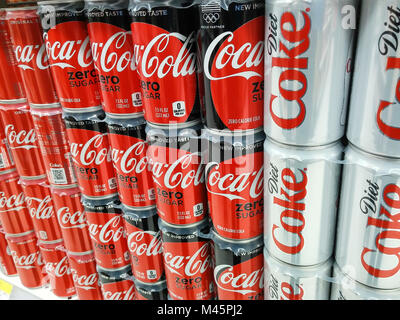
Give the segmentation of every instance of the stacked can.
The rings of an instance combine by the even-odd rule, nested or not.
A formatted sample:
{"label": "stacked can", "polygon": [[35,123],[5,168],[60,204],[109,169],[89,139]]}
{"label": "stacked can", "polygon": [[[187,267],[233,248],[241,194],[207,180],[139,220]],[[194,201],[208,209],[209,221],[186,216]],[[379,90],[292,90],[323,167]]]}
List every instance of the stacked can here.
{"label": "stacked can", "polygon": [[203,63],[200,74],[202,85],[201,97],[203,102],[202,115],[206,128],[203,135],[206,153],[206,163],[205,176],[209,211],[213,228],[211,233],[215,258],[214,279],[219,300],[264,300],[263,279],[263,217],[264,213],[263,184],[264,173],[263,162],[263,143],[266,137],[262,130],[263,118],[264,76],[264,40],[265,2],[258,0],[236,1],[224,1],[202,0],[199,8],[200,28],[199,41],[200,51],[199,58]]}
{"label": "stacked can", "polygon": [[[332,299],[399,299],[400,281],[400,266],[398,258],[400,251],[398,243],[399,237],[398,214],[400,207],[400,145],[398,104],[400,100],[398,89],[399,85],[399,67],[400,55],[391,44],[398,37],[393,31],[395,21],[400,15],[400,2],[391,0],[382,2],[365,0],[362,4],[356,60],[350,107],[349,124],[347,135],[350,144],[346,151],[339,214],[336,249],[336,268],[337,284],[332,289]],[[388,34],[394,36],[389,41]]]}
{"label": "stacked can", "polygon": [[[354,28],[342,24],[342,7],[349,6],[355,10],[358,0],[299,1],[285,0],[266,0],[266,17],[268,21],[266,30],[265,111],[265,131],[268,137],[265,143],[265,221],[264,228],[265,256],[265,298],[269,300],[329,300],[335,231],[343,149],[340,139],[344,136],[353,49]],[[329,38],[329,43],[324,42]]]}

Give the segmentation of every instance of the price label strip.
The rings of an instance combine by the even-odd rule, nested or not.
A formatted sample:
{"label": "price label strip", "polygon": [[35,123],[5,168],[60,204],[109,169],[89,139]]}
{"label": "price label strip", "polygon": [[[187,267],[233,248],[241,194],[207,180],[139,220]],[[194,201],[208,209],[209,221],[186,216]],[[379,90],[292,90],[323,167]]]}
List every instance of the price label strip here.
{"label": "price label strip", "polygon": [[13,287],[13,285],[1,279],[0,280],[0,300],[9,300]]}

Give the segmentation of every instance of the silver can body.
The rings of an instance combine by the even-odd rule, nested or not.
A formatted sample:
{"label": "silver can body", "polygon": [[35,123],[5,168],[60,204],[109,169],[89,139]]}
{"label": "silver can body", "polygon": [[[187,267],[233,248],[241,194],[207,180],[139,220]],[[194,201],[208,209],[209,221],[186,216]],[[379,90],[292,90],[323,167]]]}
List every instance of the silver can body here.
{"label": "silver can body", "polygon": [[338,222],[336,248],[335,254],[337,263],[342,270],[353,279],[365,285],[380,289],[400,289],[400,160],[374,156],[364,152],[349,144],[346,150]]}
{"label": "silver can body", "polygon": [[353,280],[348,276],[342,272],[335,262],[333,269],[333,283],[331,289],[331,300],[400,300],[400,290],[381,290],[366,286],[359,283]]}
{"label": "silver can body", "polygon": [[400,0],[392,0],[378,1],[374,0],[362,0],[361,18],[359,29],[359,37],[357,49],[349,116],[349,124],[347,134],[348,139],[356,146],[368,152],[384,156],[400,158],[400,89],[400,49],[398,45],[400,38],[400,33],[394,30],[398,29],[400,18]]}
{"label": "silver can body", "polygon": [[319,265],[311,267],[299,267],[290,265],[273,258],[264,248],[264,277],[265,281],[264,288],[264,292],[265,300],[329,300],[330,294],[330,279],[333,261],[330,259]]}
{"label": "silver can body", "polygon": [[264,145],[265,176],[264,195],[264,238],[265,246],[271,254],[280,260],[290,264],[301,266],[313,266],[323,262],[333,255],[337,207],[340,186],[341,166],[340,162],[343,156],[343,145],[339,142],[327,146],[305,148],[282,145],[267,139]]}
{"label": "silver can body", "polygon": [[268,136],[279,142],[293,145],[314,146],[328,144],[338,140],[344,136],[347,111],[349,87],[351,75],[351,65],[354,49],[354,30],[355,26],[348,22],[348,18],[343,12],[353,13],[355,22],[355,14],[358,0],[266,0],[266,16],[265,97],[265,131]]}

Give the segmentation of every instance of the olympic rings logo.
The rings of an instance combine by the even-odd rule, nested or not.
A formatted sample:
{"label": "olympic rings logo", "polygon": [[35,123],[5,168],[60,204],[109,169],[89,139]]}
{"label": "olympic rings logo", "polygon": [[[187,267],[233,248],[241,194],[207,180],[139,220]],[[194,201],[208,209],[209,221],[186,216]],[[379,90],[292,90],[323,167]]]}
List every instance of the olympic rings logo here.
{"label": "olympic rings logo", "polygon": [[203,19],[208,23],[216,23],[220,18],[220,14],[218,13],[207,13],[203,14]]}

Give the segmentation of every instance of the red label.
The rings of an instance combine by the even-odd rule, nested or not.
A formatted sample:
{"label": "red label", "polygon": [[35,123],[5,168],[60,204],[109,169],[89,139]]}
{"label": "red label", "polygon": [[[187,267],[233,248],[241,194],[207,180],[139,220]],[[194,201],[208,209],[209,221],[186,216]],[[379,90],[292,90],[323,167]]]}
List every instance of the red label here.
{"label": "red label", "polygon": [[193,33],[187,37],[178,33],[171,33],[161,28],[149,24],[136,22],[131,24],[132,30],[135,56],[143,94],[143,100],[146,120],[155,124],[183,123],[187,121],[192,112],[196,102],[197,90],[196,65],[196,40]]}
{"label": "red label", "polygon": [[[9,247],[9,246],[6,240],[5,235],[2,230],[0,230],[0,269],[6,274],[4,275],[11,276],[16,275],[17,273],[11,254]],[[1,229],[1,225],[0,228]]]}
{"label": "red label", "polygon": [[7,139],[4,136],[4,132],[0,130],[0,173],[9,171],[13,169],[15,169],[15,165]]}
{"label": "red label", "polygon": [[[248,22],[233,32],[225,32],[221,34],[213,40],[207,49],[204,60],[204,71],[205,77],[211,81],[211,91],[214,105],[218,114],[225,126],[231,130],[246,130],[260,128],[263,124],[264,80],[264,17],[258,17]],[[212,55],[216,52],[215,57],[211,64]]]}
{"label": "red label", "polygon": [[86,23],[79,21],[72,21],[58,24],[47,32],[44,36],[47,51],[54,80],[61,103],[64,108],[84,108],[97,106],[101,105],[100,92],[98,86],[98,77],[94,67],[89,38],[87,34]]}
{"label": "red label", "polygon": [[131,114],[143,111],[141,90],[135,64],[135,60],[133,54],[133,48],[131,32],[106,23],[92,22],[88,24],[88,30],[90,37],[93,57],[99,77],[99,81],[103,99],[103,104],[105,112],[115,114]]}
{"label": "red label", "polygon": [[102,286],[102,290],[104,298],[104,300],[135,300],[135,287],[133,281],[127,280],[122,280],[124,281],[120,281],[112,283],[103,283]]}
{"label": "red label", "polygon": [[212,220],[217,232],[223,237],[233,239],[248,239],[256,237],[262,234],[263,230],[263,213],[264,207],[263,192],[264,184],[263,179],[264,175],[263,158],[263,152],[257,152],[225,161],[220,163],[214,162],[207,163],[207,185],[210,213]]}

